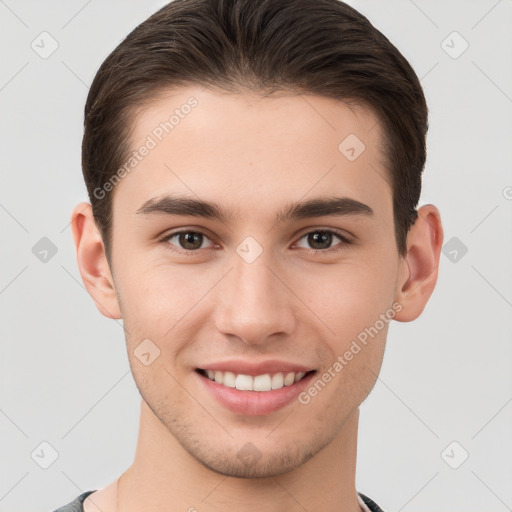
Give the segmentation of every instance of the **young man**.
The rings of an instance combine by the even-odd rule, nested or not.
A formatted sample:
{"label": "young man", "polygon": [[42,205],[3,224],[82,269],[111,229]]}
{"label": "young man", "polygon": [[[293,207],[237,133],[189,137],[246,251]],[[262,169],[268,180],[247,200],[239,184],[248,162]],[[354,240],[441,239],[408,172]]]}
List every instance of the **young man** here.
{"label": "young man", "polygon": [[356,10],[336,0],[174,0],[136,28],[107,58],[94,79],[86,104],[82,167],[91,203],[81,203],[73,210],[72,227],[81,277],[102,315],[124,321],[129,364],[142,398],[138,444],[133,464],[108,487],[84,493],[59,511],[111,512],[154,511],[380,511],[379,505],[354,488],[359,407],[374,386],[382,361],[389,321],[412,321],[421,314],[435,286],[443,235],[439,212],[432,204],[417,209],[425,160],[427,109],[418,78],[400,52]]}

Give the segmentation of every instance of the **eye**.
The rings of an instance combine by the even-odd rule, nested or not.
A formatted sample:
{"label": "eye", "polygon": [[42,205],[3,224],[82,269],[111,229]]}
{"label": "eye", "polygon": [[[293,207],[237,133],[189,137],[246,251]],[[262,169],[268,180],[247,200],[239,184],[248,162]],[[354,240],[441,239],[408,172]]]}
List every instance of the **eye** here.
{"label": "eye", "polygon": [[[215,245],[207,235],[199,231],[187,230],[181,230],[164,236],[160,241],[166,243],[166,247],[172,251],[179,253],[191,255],[197,254],[202,249],[212,249]],[[323,229],[318,229],[304,234],[296,245],[301,248],[300,241],[305,239],[309,247],[301,247],[317,253],[329,253],[333,251],[341,250],[351,243],[350,239],[341,233],[333,230]],[[337,238],[340,242],[332,246],[333,242]],[[209,241],[210,245],[203,245]]]}
{"label": "eye", "polygon": [[[305,249],[309,248],[315,251],[326,252],[330,249],[335,250],[339,250],[350,244],[351,242],[347,237],[337,231],[329,230],[320,230],[311,231],[302,236],[300,240],[306,238],[306,242],[311,245]],[[331,246],[333,242],[333,237],[343,242],[336,244],[333,249]]]}
{"label": "eye", "polygon": [[[201,249],[208,248],[203,246],[203,242],[207,240],[211,241],[204,233],[190,230],[183,230],[166,236],[160,240],[169,244],[171,250],[184,253],[197,251]],[[171,241],[176,238],[177,246]],[[213,247],[213,242],[210,247]]]}

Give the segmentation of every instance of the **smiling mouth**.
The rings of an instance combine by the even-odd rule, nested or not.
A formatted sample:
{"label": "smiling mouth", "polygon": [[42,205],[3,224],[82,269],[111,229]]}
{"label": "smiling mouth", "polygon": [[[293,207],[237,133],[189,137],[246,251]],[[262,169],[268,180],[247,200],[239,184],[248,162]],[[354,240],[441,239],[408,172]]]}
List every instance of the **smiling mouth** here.
{"label": "smiling mouth", "polygon": [[285,372],[267,373],[253,376],[242,374],[237,374],[229,371],[207,370],[199,368],[195,370],[204,377],[224,386],[230,388],[234,388],[241,391],[251,391],[264,392],[279,389],[290,386],[298,382],[308,375],[317,372],[313,370],[306,372]]}

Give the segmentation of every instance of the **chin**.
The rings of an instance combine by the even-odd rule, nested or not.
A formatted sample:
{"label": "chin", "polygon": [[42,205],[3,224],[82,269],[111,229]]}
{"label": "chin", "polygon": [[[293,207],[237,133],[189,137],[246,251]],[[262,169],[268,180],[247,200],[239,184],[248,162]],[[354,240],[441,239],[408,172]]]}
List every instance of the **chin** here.
{"label": "chin", "polygon": [[[197,461],[210,470],[218,474],[228,477],[250,479],[255,479],[275,477],[288,473],[296,469],[313,457],[314,453],[302,450],[301,453],[292,453],[284,452],[265,455],[255,451],[257,450],[252,444],[254,451],[254,457],[261,457],[256,461],[252,460],[250,456],[240,455],[244,448],[228,457],[225,451],[220,455],[212,459],[211,454],[206,457],[202,457],[201,454],[191,454]],[[248,446],[252,443],[248,443],[244,446]]]}

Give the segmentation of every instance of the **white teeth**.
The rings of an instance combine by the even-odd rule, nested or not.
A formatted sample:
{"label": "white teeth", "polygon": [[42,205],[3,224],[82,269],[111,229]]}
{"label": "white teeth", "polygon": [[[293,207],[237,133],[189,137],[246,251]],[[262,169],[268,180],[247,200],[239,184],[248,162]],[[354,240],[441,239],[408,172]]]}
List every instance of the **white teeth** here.
{"label": "white teeth", "polygon": [[253,380],[251,376],[244,375],[242,374],[238,374],[235,381],[235,385],[236,389],[241,390],[247,390],[251,391],[253,387]]}
{"label": "white teeth", "polygon": [[269,374],[266,374],[262,375],[256,376],[252,379],[253,381],[253,385],[252,389],[255,391],[268,391],[272,389],[271,382],[271,378]]}
{"label": "white teeth", "polygon": [[271,384],[272,388],[273,389],[278,389],[283,387],[284,385],[283,373],[277,373],[272,376]]}
{"label": "white teeth", "polygon": [[228,387],[235,388],[235,374],[231,372],[219,372],[224,374],[222,380],[223,380],[222,384]]}
{"label": "white teeth", "polygon": [[295,376],[294,382],[297,382],[304,377],[305,373],[306,372],[298,372]]}
{"label": "white teeth", "polygon": [[287,386],[288,386],[294,383],[295,375],[292,371],[291,373],[286,374],[286,375],[284,378],[284,385]]}
{"label": "white teeth", "polygon": [[251,376],[243,374],[236,374],[229,372],[206,370],[207,376],[212,380],[227,387],[234,388],[245,391],[259,391],[261,392],[273,390],[292,385],[300,380],[305,376],[305,372],[291,372],[284,374],[281,372],[273,374],[264,374],[256,376]]}

